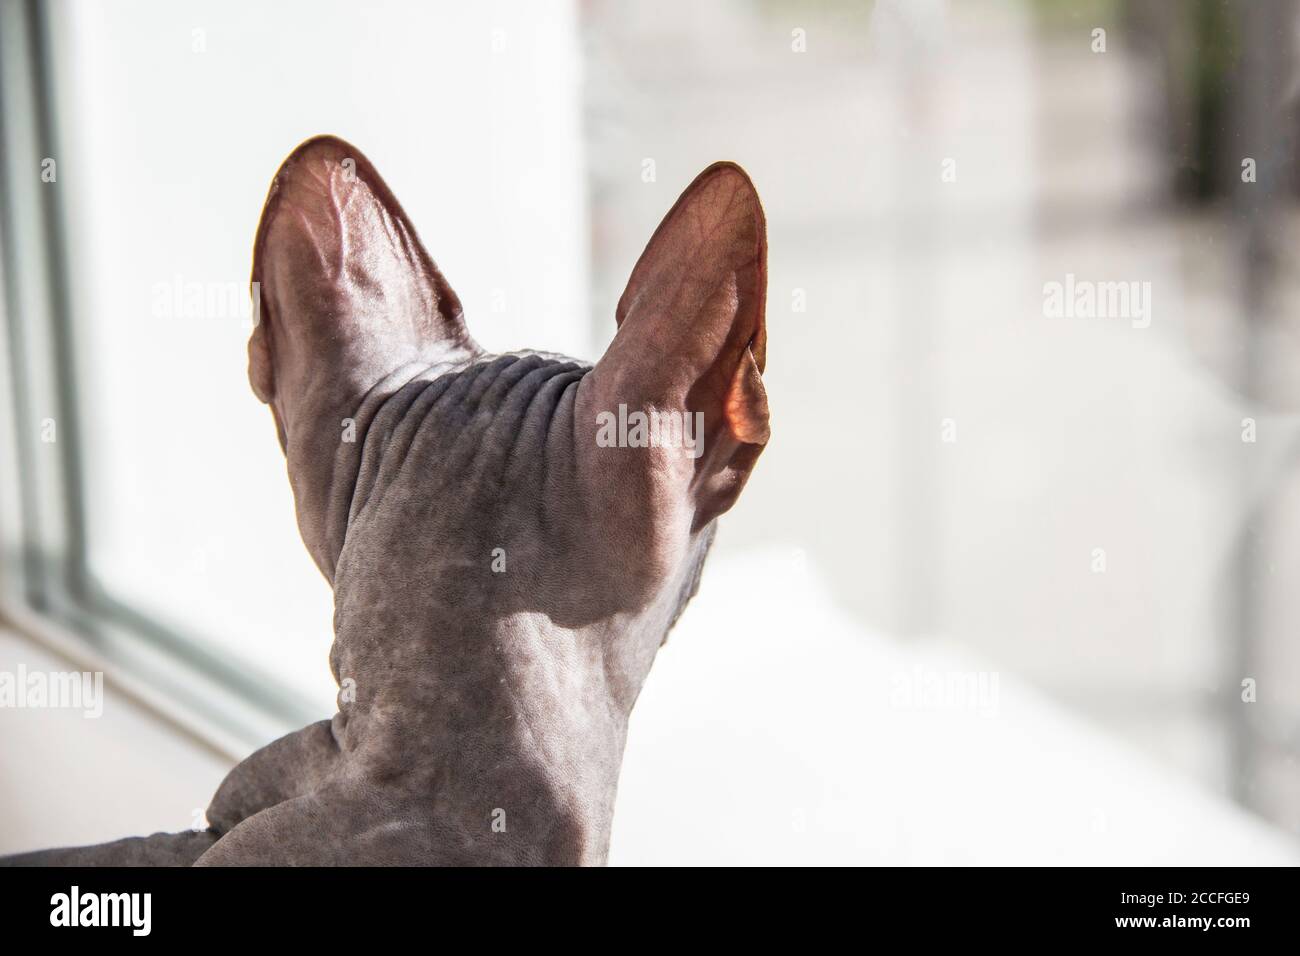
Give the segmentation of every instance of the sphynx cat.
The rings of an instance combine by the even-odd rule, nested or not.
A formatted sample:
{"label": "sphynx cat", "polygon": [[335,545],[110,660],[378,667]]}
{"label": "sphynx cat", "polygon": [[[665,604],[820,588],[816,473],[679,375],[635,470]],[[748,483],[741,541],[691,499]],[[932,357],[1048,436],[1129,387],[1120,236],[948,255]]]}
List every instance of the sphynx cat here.
{"label": "sphynx cat", "polygon": [[[332,673],[349,688],[336,715],[268,744],[232,769],[207,808],[208,829],[24,854],[3,861],[11,865],[368,865],[599,864],[605,862],[629,716],[660,645],[696,589],[718,517],[734,504],[770,434],[762,372],[765,364],[766,237],[763,210],[748,176],[734,163],[713,164],[686,189],[647,243],[616,309],[617,333],[595,366],[539,352],[488,355],[470,336],[458,297],[430,258],[391,191],[360,151],[327,135],[298,146],[275,175],[256,234],[252,279],[261,293],[260,317],[249,342],[249,377],[257,398],[269,405],[287,462],[302,538],[336,594]],[[644,420],[680,414],[690,442],[652,442],[623,426],[639,410]],[[617,441],[598,440],[602,424],[621,411]]]}

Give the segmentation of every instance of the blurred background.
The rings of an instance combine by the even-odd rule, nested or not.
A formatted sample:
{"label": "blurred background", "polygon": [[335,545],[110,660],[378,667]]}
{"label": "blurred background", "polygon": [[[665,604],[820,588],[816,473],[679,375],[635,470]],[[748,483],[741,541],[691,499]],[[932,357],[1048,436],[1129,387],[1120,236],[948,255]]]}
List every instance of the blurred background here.
{"label": "blurred background", "polygon": [[[251,236],[276,166],[301,139],[333,131],[364,150],[393,188],[464,303],[472,332],[488,349],[542,348],[594,360],[612,335],[614,304],[645,241],[686,183],[715,159],[738,160],[756,181],[769,220],[768,381],[774,437],[737,508],[725,518],[699,597],[662,653],[634,717],[614,830],[613,862],[998,863],[1295,863],[1300,860],[1300,361],[1296,119],[1300,101],[1300,5],[1292,0],[954,0],[486,3],[0,2],[0,275],[4,283],[0,386],[0,669],[105,670],[105,716],[0,708],[0,852],[191,826],[230,763],[280,733],[333,712],[330,593],[301,546],[270,414],[253,398],[245,376]],[[1109,315],[1073,295],[1132,290]]]}

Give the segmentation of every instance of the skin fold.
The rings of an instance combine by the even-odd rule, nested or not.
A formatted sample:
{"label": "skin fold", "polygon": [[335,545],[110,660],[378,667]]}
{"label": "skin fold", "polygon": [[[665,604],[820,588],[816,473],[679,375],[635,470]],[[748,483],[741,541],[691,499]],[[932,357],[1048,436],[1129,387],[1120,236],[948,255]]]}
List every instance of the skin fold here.
{"label": "skin fold", "polygon": [[[395,198],[363,155],[336,137],[305,142],[285,161],[271,186],[255,243],[253,279],[260,291],[260,318],[249,343],[251,385],[271,410],[286,459],[303,541],[335,592],[335,638],[329,662],[343,689],[338,714],[264,746],[233,769],[212,799],[207,832],[170,834],[9,857],[7,864],[386,865],[601,864],[607,855],[617,783],[630,713],[656,654],[696,587],[718,516],[733,505],[768,437],[768,409],[761,376],[765,361],[766,238],[762,208],[748,177],[735,164],[716,163],[690,185],[651,238],[618,305],[615,339],[595,366],[543,353],[486,354],[469,335],[457,297],[423,248]],[[597,418],[620,407],[703,415],[703,453],[691,458],[682,448],[601,446]]]}

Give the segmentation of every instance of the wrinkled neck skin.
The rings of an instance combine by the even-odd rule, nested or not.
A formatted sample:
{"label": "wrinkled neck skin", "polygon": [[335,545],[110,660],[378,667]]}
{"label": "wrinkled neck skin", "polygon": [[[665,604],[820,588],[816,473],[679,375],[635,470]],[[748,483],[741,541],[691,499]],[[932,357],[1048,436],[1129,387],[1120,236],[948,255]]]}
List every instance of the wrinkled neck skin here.
{"label": "wrinkled neck skin", "polygon": [[586,366],[546,355],[458,358],[426,367],[409,366],[383,378],[356,404],[354,442],[341,441],[336,408],[312,417],[319,433],[298,438],[290,424],[287,445],[295,492],[328,475],[322,498],[297,498],[304,539],[335,589],[335,636],[330,663],[343,691],[332,729],[340,760],[324,789],[335,788],[381,811],[370,827],[394,826],[427,863],[602,863],[606,859],[617,782],[630,711],[654,656],[695,578],[712,529],[683,538],[691,554],[649,585],[629,586],[638,576],[625,557],[646,544],[609,526],[610,518],[594,506],[597,477],[583,452],[587,416],[579,420]]}

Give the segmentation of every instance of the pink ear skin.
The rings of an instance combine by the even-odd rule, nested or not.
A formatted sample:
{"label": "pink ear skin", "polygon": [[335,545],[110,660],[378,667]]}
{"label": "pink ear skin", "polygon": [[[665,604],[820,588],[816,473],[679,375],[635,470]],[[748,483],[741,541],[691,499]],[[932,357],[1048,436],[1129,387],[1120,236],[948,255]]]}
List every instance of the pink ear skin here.
{"label": "pink ear skin", "polygon": [[464,325],[460,301],[421,244],[410,221],[386,184],[361,152],[337,137],[320,136],[303,143],[283,162],[270,187],[255,241],[252,281],[260,286],[260,321],[249,342],[249,377],[256,396],[273,406],[281,431],[289,430],[310,402],[314,383],[327,382],[335,395],[355,394],[400,365],[456,349],[478,351]]}
{"label": "pink ear skin", "polygon": [[725,416],[737,441],[748,444],[765,445],[770,438],[770,419],[766,393],[762,382],[761,371],[751,349],[747,349],[736,370],[724,409]]}
{"label": "pink ear skin", "polygon": [[464,325],[460,301],[421,244],[409,219],[371,163],[355,148],[334,136],[321,136],[303,143],[285,160],[271,184],[255,241],[252,277],[260,316],[249,342],[249,379],[256,396],[270,405],[287,462],[304,541],[326,577],[331,579],[347,524],[347,504],[362,445],[339,441],[341,422],[358,415],[362,400],[378,385],[413,369],[466,360],[480,352]]}
{"label": "pink ear skin", "polygon": [[739,166],[725,161],[706,168],[682,194],[653,235],[634,269],[617,308],[618,333],[592,374],[585,405],[591,411],[649,407],[704,414],[706,451],[695,462],[690,480],[695,509],[692,527],[701,527],[732,506],[770,434],[768,404],[761,374],[765,366],[766,227],[762,207],[751,180]]}

